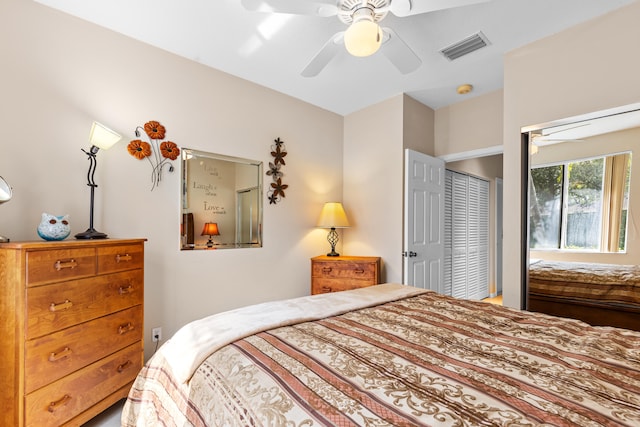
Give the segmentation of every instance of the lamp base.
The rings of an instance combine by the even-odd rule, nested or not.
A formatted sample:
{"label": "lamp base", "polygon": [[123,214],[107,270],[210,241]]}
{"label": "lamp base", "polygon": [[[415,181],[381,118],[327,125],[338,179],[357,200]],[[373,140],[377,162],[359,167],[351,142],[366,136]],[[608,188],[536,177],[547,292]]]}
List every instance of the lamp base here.
{"label": "lamp base", "polygon": [[327,257],[328,256],[336,257],[340,255],[339,253],[335,252],[335,250],[331,250],[333,251],[329,253],[327,253]]}
{"label": "lamp base", "polygon": [[88,229],[84,232],[76,234],[75,237],[77,239],[103,239],[107,238],[107,234],[98,231],[92,228],[91,228],[89,229]]}

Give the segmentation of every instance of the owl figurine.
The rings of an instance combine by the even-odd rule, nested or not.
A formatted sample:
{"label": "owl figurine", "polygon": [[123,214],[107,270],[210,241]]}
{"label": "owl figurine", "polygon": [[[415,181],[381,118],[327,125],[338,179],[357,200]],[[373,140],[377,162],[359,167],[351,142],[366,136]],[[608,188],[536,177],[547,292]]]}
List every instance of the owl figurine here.
{"label": "owl figurine", "polygon": [[54,241],[63,240],[68,237],[71,231],[69,220],[69,215],[59,216],[43,213],[41,221],[37,228],[38,235],[43,239],[49,241]]}

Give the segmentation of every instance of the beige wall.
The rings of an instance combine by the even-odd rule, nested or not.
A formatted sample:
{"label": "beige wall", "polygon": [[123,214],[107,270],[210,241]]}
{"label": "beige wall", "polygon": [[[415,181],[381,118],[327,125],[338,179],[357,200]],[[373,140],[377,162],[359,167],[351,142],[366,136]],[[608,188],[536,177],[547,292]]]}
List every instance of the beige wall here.
{"label": "beige wall", "polygon": [[[30,1],[6,0],[0,2],[0,49],[2,56],[0,123],[1,132],[0,173],[13,187],[14,199],[0,207],[0,233],[14,240],[37,240],[36,227],[43,212],[70,214],[73,235],[88,226],[89,192],[86,183],[88,160],[81,148],[88,149],[88,135],[92,121],[97,120],[121,133],[125,139],[109,150],[98,152],[96,207],[96,228],[114,237],[146,237],[145,337],[150,344],[150,328],[161,325],[166,338],[187,321],[220,311],[260,301],[307,295],[310,287],[309,258],[327,251],[326,230],[314,229],[323,202],[342,198],[343,118],[303,102],[162,51]],[[175,161],[176,173],[166,173],[158,187],[151,192],[150,164],[131,157],[125,148],[136,127],[153,118],[167,127],[167,137],[181,146],[268,162],[274,138],[281,137],[288,151],[283,181],[289,185],[285,199],[276,205],[264,205],[264,247],[260,249],[238,249],[219,251],[179,251],[180,167]],[[383,180],[387,150],[380,146],[373,166],[363,169]],[[364,212],[354,219],[360,223],[368,221]]]}
{"label": "beige wall", "polygon": [[[640,56],[629,53],[637,51],[637,42],[640,38],[640,27],[637,23],[640,12],[640,2],[636,2],[609,14],[511,52],[505,58],[504,105],[504,196],[505,200],[504,221],[504,301],[507,306],[519,307],[521,298],[521,263],[520,256],[522,245],[520,230],[522,229],[521,214],[517,201],[521,200],[521,157],[520,130],[524,127],[634,103],[640,101],[640,87],[637,83],[640,72]],[[627,237],[632,240],[639,238],[635,231]],[[514,201],[513,207],[506,207],[509,200]]]}
{"label": "beige wall", "polygon": [[503,136],[502,132],[503,122],[503,91],[499,90],[484,95],[468,99],[446,107],[441,108],[435,111],[435,140],[434,155],[439,157],[448,155],[468,152],[502,145]]}
{"label": "beige wall", "polygon": [[344,231],[344,253],[349,255],[370,256],[380,256],[382,260],[382,281],[401,282],[402,277],[400,253],[402,249],[402,152],[403,94],[395,97],[346,116],[344,120],[344,205],[353,227]]}
{"label": "beige wall", "polygon": [[344,122],[344,203],[354,227],[345,230],[345,253],[351,255],[381,256],[382,260],[382,281],[401,283],[403,278],[402,268],[403,232],[403,181],[404,149],[408,148],[432,155],[434,111],[404,94],[390,99],[346,116]]}
{"label": "beige wall", "polygon": [[428,155],[435,156],[435,111],[406,95],[404,96],[403,111],[404,122],[403,127],[403,148],[420,152]]}

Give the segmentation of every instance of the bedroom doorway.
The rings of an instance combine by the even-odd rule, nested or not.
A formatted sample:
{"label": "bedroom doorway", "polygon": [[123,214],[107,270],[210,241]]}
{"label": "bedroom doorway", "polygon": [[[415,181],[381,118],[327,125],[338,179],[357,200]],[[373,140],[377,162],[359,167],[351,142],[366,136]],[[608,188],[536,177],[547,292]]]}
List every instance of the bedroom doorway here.
{"label": "bedroom doorway", "polygon": [[496,146],[485,150],[475,150],[467,152],[461,152],[441,157],[446,163],[446,169],[478,177],[489,182],[489,296],[501,295],[502,289],[498,290],[498,283],[502,286],[502,230],[502,209],[503,204],[502,189],[503,163],[502,146]]}

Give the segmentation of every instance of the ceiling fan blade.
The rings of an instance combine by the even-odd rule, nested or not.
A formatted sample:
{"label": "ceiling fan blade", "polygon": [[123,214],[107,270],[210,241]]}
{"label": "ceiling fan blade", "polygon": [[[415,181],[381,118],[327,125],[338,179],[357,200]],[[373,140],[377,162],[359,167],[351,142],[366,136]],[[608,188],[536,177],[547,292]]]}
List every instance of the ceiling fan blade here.
{"label": "ceiling fan blade", "polygon": [[532,140],[533,144],[541,147],[560,143],[571,142],[585,142],[581,139],[565,139],[557,138],[559,139],[551,138],[546,138],[542,136],[535,136]]}
{"label": "ceiling fan blade", "polygon": [[390,6],[390,11],[395,15],[401,17],[432,12],[434,11],[479,3],[487,2],[491,0],[393,0]]}
{"label": "ceiling fan blade", "polygon": [[332,36],[312,59],[302,71],[301,74],[304,77],[313,77],[318,75],[330,61],[340,50],[344,42],[344,31],[341,31]]}
{"label": "ceiling fan blade", "polygon": [[382,52],[399,71],[403,74],[407,74],[417,69],[421,65],[422,61],[412,50],[391,28],[386,27],[383,28],[384,34],[383,44],[381,48]]}
{"label": "ceiling fan blade", "polygon": [[552,135],[557,133],[570,131],[574,129],[579,128],[590,125],[589,121],[584,123],[580,123],[576,125],[564,125],[553,127],[554,128],[543,129],[542,134],[543,136],[547,136]]}
{"label": "ceiling fan blade", "polygon": [[335,0],[319,1],[283,0],[241,0],[242,6],[247,10],[251,11],[294,14],[301,15],[308,15],[325,17],[337,15],[338,11],[337,3]]}

